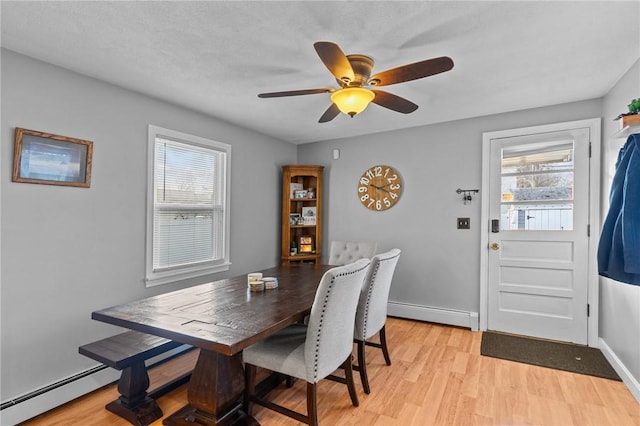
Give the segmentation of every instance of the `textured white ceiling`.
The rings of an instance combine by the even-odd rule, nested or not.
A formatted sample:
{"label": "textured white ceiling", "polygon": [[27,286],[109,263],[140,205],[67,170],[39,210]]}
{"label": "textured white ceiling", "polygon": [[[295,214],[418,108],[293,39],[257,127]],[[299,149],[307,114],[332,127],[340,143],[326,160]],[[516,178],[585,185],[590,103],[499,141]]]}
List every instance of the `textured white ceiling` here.
{"label": "textured white ceiling", "polygon": [[[338,2],[206,1],[139,2],[1,1],[2,47],[223,119],[296,144],[359,135],[592,98],[603,96],[640,56],[640,3],[603,1],[572,2],[556,1],[523,2],[519,1]],[[384,87],[387,91],[405,97],[420,106],[413,114],[403,115],[373,104],[354,119],[342,114],[329,123],[319,124],[318,119],[330,104],[329,94],[259,100],[257,93],[336,86],[335,81],[314,52],[313,43],[320,40],[336,42],[348,54],[361,52],[376,59],[374,72],[446,54],[456,63],[452,71],[420,80]]]}

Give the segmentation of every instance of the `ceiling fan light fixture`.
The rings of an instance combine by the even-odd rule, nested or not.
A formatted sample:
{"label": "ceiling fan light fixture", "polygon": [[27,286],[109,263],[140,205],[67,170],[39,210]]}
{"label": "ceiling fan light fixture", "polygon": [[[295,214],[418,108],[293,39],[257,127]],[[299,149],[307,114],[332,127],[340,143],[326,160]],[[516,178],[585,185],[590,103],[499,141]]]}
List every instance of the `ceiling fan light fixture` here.
{"label": "ceiling fan light fixture", "polygon": [[370,90],[353,86],[352,88],[344,88],[334,92],[331,96],[331,100],[338,108],[342,112],[352,117],[357,114],[362,112],[375,97],[375,94]]}
{"label": "ceiling fan light fixture", "polygon": [[360,54],[345,55],[341,48],[337,44],[327,41],[317,41],[314,45],[315,50],[322,62],[336,80],[340,88],[322,88],[299,90],[292,90],[258,94],[259,98],[269,98],[326,93],[332,93],[331,98],[332,103],[317,122],[324,123],[331,121],[342,112],[352,117],[362,112],[372,101],[381,107],[403,114],[409,114],[418,109],[418,105],[406,99],[383,90],[378,90],[377,86],[388,86],[424,78],[451,70],[454,66],[452,58],[444,56],[424,60],[393,68],[371,75],[375,61],[371,57]]}

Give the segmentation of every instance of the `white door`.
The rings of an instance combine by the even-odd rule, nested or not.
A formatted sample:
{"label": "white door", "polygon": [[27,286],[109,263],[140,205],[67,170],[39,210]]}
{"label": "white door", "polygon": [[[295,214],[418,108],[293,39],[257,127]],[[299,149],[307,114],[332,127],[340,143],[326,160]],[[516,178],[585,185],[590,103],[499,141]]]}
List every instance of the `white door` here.
{"label": "white door", "polygon": [[557,131],[490,139],[489,211],[488,256],[488,308],[487,329],[492,330],[582,344],[588,341],[588,316],[589,194],[590,128],[584,127]]}

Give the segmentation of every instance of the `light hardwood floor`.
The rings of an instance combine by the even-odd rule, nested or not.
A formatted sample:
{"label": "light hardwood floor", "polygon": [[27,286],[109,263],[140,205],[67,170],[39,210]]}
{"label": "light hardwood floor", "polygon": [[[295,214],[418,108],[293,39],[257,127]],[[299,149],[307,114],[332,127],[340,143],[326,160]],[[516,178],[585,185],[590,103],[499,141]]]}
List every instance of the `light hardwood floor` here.
{"label": "light hardwood floor", "polygon": [[[368,396],[363,393],[356,375],[356,381],[359,391],[360,407],[352,407],[344,385],[325,380],[319,384],[318,395],[319,418],[322,425],[373,425],[377,426],[438,425],[555,425],[569,426],[640,425],[640,406],[622,382],[576,374],[481,356],[480,351],[481,333],[461,328],[394,318],[387,320],[387,333],[392,365],[386,366],[380,350],[367,347],[369,377],[372,391]],[[129,423],[106,411],[103,406],[118,396],[114,385],[109,385],[27,422],[22,426],[71,426],[115,425],[125,426]],[[297,380],[292,388],[281,387],[271,392],[269,398],[305,413],[305,384]],[[194,365],[196,350],[189,354],[150,372],[152,383],[159,383]],[[298,422],[256,405],[252,414],[263,425],[299,426]],[[164,396],[158,401],[166,416],[186,405],[186,385]],[[163,421],[157,420],[152,426],[160,426]]]}

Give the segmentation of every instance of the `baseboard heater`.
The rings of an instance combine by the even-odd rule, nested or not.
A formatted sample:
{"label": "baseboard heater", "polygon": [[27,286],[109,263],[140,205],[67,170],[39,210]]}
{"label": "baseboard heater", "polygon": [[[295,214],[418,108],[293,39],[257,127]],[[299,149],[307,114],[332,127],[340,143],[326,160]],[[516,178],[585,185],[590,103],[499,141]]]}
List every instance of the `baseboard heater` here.
{"label": "baseboard heater", "polygon": [[473,331],[479,331],[478,312],[463,311],[405,303],[402,302],[388,301],[388,315],[397,317],[444,324],[464,327],[469,328]]}
{"label": "baseboard heater", "polygon": [[30,392],[0,404],[0,411],[39,396],[78,380],[108,368],[106,365],[101,365],[89,369],[72,376]]}
{"label": "baseboard heater", "polygon": [[[102,376],[102,382],[97,384],[97,386],[87,390],[89,392],[109,384],[117,383],[121,372],[104,365],[99,365],[73,375],[6,401],[0,404],[0,411],[7,410],[2,415],[3,425],[5,421],[5,413],[9,413],[7,421],[18,423],[27,420],[69,401],[82,395],[70,395],[62,401],[59,396],[52,398],[57,402],[51,406],[51,400],[43,405],[39,402],[32,405],[32,401],[39,401],[43,398],[47,399],[49,394],[56,394],[55,390],[73,384],[72,388],[83,379],[91,380],[90,376],[103,372],[95,377]],[[194,346],[184,345],[157,356],[148,363],[148,368],[155,368],[194,349]],[[188,381],[190,377],[190,372],[177,377],[176,379],[154,389],[149,389],[149,396],[158,396]],[[28,407],[25,411],[17,406],[27,402]],[[103,381],[106,376],[107,380]],[[112,372],[104,370],[112,370]]]}

